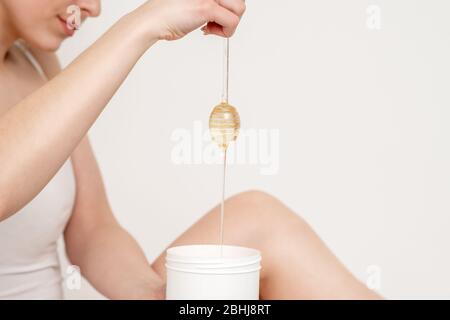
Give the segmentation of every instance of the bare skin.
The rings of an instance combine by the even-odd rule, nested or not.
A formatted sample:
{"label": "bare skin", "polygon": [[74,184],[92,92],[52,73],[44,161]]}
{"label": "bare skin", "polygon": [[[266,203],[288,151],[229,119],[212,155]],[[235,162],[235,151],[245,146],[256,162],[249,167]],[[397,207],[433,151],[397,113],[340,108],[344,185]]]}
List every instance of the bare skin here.
{"label": "bare skin", "polygon": [[[0,0],[0,164],[0,222],[15,214],[43,189],[67,159],[71,158],[76,180],[76,199],[71,218],[64,232],[67,253],[71,262],[79,266],[83,274],[99,292],[112,299],[164,299],[165,270],[163,264],[163,255],[150,265],[138,243],[117,223],[109,204],[100,172],[86,133],[95,121],[142,54],[160,40],[176,40],[205,24],[207,33],[230,37],[234,32],[245,9],[242,0],[159,0],[150,2],[123,17],[101,38],[66,69],[62,71],[54,52],[64,38],[57,26],[56,14],[66,18],[64,9],[74,1],[83,9],[83,19],[100,15],[100,5],[98,0]],[[346,270],[302,219],[274,198],[264,193],[254,191],[238,195],[226,201],[225,242],[260,249],[264,257],[261,284],[261,296],[268,299],[327,298],[380,298],[358,281]],[[176,240],[174,244],[216,243],[219,212],[216,207]],[[24,39],[50,79],[47,83],[38,75],[33,67],[12,44],[19,38]],[[35,16],[21,20],[23,12],[37,12]],[[44,3],[50,8],[45,14],[31,6],[46,7]]]}

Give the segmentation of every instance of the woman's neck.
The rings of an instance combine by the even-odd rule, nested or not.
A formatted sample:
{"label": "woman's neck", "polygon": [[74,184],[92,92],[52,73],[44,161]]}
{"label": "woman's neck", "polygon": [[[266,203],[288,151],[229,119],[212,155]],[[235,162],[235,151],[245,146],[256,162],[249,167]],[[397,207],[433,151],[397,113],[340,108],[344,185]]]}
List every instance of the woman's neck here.
{"label": "woman's neck", "polygon": [[7,57],[8,52],[11,47],[18,38],[10,20],[2,3],[0,1],[0,64],[4,63]]}

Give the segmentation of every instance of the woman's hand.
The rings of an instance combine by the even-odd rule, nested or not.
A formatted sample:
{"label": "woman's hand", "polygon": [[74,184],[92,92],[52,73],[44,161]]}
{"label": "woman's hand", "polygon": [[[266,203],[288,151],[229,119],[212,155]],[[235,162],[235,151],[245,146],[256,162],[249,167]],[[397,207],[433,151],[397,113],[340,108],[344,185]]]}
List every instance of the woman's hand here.
{"label": "woman's hand", "polygon": [[177,40],[204,25],[202,30],[206,34],[213,34],[224,37],[231,37],[234,33],[246,8],[244,0],[151,0],[146,3],[137,10],[144,14],[142,16],[145,21],[146,26],[150,28],[152,34],[162,40]]}

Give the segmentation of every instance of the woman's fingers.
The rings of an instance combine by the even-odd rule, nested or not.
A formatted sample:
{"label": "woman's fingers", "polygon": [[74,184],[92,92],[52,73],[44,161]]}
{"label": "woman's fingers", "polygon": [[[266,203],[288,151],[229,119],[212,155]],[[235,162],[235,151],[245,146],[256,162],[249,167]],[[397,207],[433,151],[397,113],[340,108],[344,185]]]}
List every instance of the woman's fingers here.
{"label": "woman's fingers", "polygon": [[245,11],[245,4],[243,0],[215,0],[216,4],[213,4],[209,13],[208,19],[210,22],[204,27],[201,29],[207,34],[214,34],[225,37],[231,37],[234,33],[240,21],[241,17]]}
{"label": "woman's fingers", "polygon": [[205,35],[208,34],[213,34],[218,35],[222,37],[228,37],[224,34],[223,30],[223,27],[217,23],[215,22],[208,22],[202,29]]}
{"label": "woman's fingers", "polygon": [[246,9],[245,1],[243,0],[215,0],[219,5],[231,11],[238,16],[241,17],[244,13]]}

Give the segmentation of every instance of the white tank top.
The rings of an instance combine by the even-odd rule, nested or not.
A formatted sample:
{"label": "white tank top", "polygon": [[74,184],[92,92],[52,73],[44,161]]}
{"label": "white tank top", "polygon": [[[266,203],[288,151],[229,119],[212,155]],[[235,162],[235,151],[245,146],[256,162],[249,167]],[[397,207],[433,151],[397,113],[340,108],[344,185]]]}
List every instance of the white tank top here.
{"label": "white tank top", "polygon": [[[0,222],[0,299],[63,299],[62,278],[59,257],[57,251],[57,243],[63,233],[71,214],[75,197],[75,180],[71,163],[69,158],[52,179],[38,195],[22,209],[4,221]],[[22,44],[16,43],[19,48],[42,76],[47,80],[45,74],[37,61]]]}

